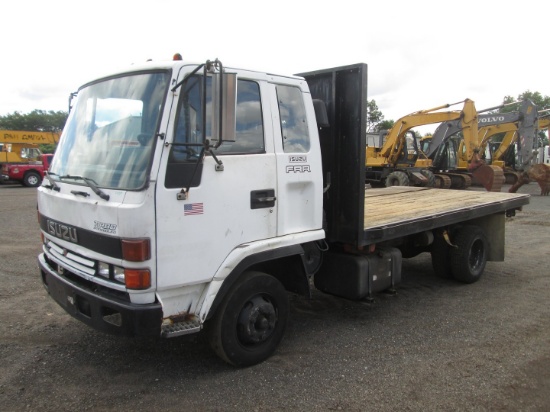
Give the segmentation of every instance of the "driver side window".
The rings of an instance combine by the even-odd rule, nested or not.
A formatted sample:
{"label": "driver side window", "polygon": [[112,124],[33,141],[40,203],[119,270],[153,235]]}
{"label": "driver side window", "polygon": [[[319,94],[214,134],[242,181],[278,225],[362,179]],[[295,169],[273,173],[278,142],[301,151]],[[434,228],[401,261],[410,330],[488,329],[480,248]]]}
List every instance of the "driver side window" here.
{"label": "driver side window", "polygon": [[[196,164],[203,146],[204,137],[209,138],[211,134],[210,116],[211,100],[211,78],[207,78],[206,85],[202,76],[196,74],[184,84],[179,102],[174,133],[174,142],[171,146],[168,161],[165,187],[170,188],[182,187],[189,184],[189,179],[194,178],[191,187],[199,186],[201,178],[202,164]],[[258,83],[250,80],[239,79],[237,85],[236,130],[235,141],[224,141],[221,146],[214,150],[215,155],[247,155],[265,153],[263,119],[260,95],[260,89]],[[206,106],[206,126],[202,124],[203,115],[202,110]],[[206,86],[206,105],[202,105],[203,91]]]}

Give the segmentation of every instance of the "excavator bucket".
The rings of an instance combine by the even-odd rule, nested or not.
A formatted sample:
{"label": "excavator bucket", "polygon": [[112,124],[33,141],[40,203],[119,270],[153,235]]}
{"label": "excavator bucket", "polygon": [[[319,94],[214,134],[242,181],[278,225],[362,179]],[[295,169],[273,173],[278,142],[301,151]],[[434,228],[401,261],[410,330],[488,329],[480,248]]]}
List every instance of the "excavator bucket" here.
{"label": "excavator bucket", "polygon": [[497,166],[487,165],[481,165],[472,172],[473,177],[475,182],[483,186],[487,191],[496,192],[500,192],[505,180],[504,173],[503,169]]}
{"label": "excavator bucket", "polygon": [[510,193],[516,193],[517,191],[522,185],[527,184],[531,181],[536,181],[541,189],[541,196],[546,196],[550,195],[550,166],[543,164],[535,164],[526,172],[521,173],[517,183],[512,186],[509,190]]}

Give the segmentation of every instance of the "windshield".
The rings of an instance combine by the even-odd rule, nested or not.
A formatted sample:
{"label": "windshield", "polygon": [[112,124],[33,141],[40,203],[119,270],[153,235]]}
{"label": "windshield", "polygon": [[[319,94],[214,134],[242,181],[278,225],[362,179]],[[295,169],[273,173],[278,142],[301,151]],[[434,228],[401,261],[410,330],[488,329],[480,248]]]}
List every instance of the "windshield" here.
{"label": "windshield", "polygon": [[171,74],[166,72],[144,73],[110,79],[87,86],[80,90],[64,130],[63,135],[50,169],[51,175],[55,180],[62,180],[68,176],[81,176],[92,180],[98,187],[118,189],[136,190],[145,186],[151,161],[163,99],[166,94]]}

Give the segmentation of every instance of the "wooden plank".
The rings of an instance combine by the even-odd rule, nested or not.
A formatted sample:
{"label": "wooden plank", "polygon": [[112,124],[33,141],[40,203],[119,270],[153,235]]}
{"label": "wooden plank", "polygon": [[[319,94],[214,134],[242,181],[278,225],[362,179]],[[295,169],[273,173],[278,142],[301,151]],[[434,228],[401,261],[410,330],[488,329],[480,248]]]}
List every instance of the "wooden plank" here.
{"label": "wooden plank", "polygon": [[511,199],[525,197],[529,195],[469,190],[459,190],[396,186],[382,189],[366,189],[365,194],[365,205],[364,226],[365,230],[401,223],[411,222],[432,216],[446,215],[456,211],[472,209],[490,204],[505,202]]}

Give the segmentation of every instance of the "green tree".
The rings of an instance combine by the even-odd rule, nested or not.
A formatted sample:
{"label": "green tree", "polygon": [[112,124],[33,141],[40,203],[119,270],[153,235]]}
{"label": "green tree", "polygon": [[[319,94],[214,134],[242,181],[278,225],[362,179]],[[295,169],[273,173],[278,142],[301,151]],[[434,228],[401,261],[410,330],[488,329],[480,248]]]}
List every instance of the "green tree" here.
{"label": "green tree", "polygon": [[378,123],[376,130],[377,131],[386,130],[390,130],[393,126],[395,123],[395,121],[393,120],[385,120]]}
{"label": "green tree", "polygon": [[503,100],[503,104],[511,104],[510,106],[506,106],[499,110],[501,112],[508,112],[518,110],[520,102],[526,99],[529,99],[536,105],[539,112],[550,109],[550,96],[543,96],[538,92],[532,92],[528,90],[523,93],[519,95],[515,98],[511,96],[505,96]]}
{"label": "green tree", "polygon": [[15,130],[51,132],[59,132],[63,129],[69,113],[62,111],[56,111],[34,110],[26,115],[16,111],[10,114],[4,116],[0,116],[0,129],[7,130]]}
{"label": "green tree", "polygon": [[379,124],[384,121],[384,117],[382,113],[379,109],[374,99],[367,102],[367,132],[375,132],[380,130]]}

